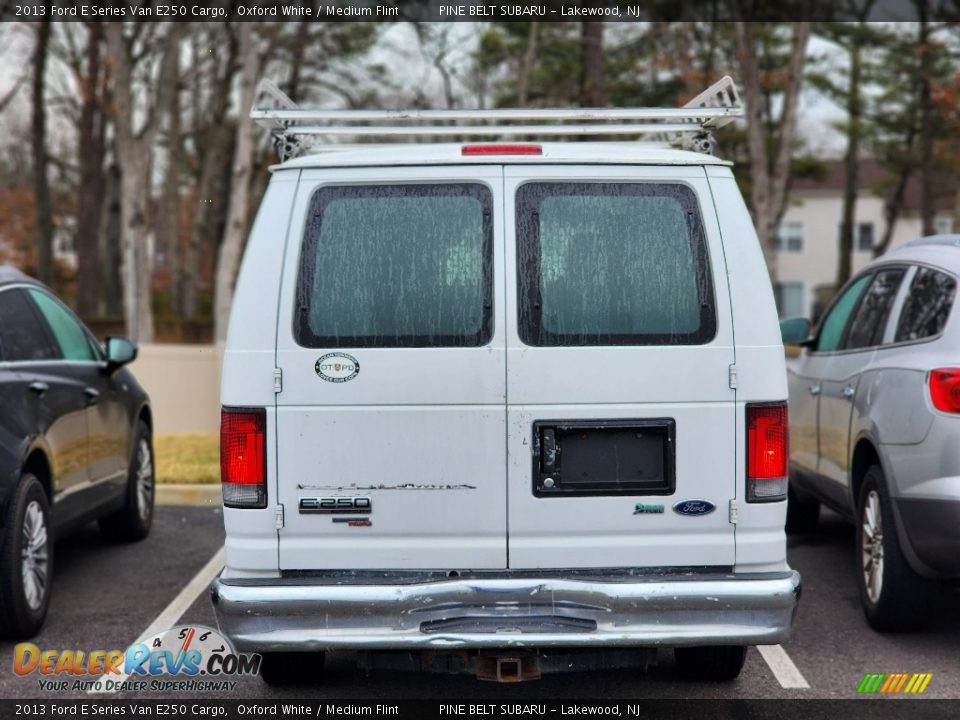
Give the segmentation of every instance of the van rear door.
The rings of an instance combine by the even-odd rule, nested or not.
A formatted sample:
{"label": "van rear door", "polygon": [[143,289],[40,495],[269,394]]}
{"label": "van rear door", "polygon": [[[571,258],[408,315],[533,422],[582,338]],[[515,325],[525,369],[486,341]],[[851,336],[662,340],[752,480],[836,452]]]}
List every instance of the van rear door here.
{"label": "van rear door", "polygon": [[277,394],[277,496],[284,507],[283,527],[279,532],[279,569],[455,569],[506,568],[505,334],[503,268],[502,167],[484,166],[305,170],[301,177],[284,268],[277,342],[277,366],[282,372],[282,391]]}
{"label": "van rear door", "polygon": [[735,362],[729,298],[721,239],[703,167],[607,166],[510,166],[505,167],[507,299],[507,405],[509,567],[548,568],[733,566],[735,559],[734,525],[729,522],[729,501],[737,496],[735,390],[731,388],[730,368]]}

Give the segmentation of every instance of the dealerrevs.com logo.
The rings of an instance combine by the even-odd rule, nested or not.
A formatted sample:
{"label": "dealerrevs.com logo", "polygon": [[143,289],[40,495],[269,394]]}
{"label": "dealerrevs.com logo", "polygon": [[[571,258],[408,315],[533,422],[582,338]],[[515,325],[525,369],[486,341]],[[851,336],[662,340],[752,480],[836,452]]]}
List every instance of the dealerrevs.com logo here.
{"label": "dealerrevs.com logo", "polygon": [[258,654],[237,653],[230,642],[214,629],[192,625],[175,627],[133,644],[125,650],[73,650],[41,649],[33,643],[20,643],[14,649],[13,672],[20,677],[36,676],[40,690],[57,692],[66,691],[110,692],[121,691],[231,691],[237,683],[232,677],[258,674],[261,658]]}

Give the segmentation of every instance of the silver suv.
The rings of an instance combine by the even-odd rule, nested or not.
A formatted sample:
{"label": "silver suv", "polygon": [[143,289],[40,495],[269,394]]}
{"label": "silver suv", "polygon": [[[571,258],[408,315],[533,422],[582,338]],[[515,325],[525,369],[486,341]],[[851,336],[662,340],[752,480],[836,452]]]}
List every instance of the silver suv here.
{"label": "silver suv", "polygon": [[781,325],[784,342],[805,346],[800,356],[788,366],[790,427],[790,480],[787,532],[810,531],[815,526],[821,502],[857,523],[858,577],[862,604],[869,624],[877,630],[915,629],[925,619],[924,605],[938,580],[960,578],[960,320],[953,310],[960,270],[960,234],[922,238],[879,258],[852,279],[838,295],[812,337],[808,320],[785,320]]}

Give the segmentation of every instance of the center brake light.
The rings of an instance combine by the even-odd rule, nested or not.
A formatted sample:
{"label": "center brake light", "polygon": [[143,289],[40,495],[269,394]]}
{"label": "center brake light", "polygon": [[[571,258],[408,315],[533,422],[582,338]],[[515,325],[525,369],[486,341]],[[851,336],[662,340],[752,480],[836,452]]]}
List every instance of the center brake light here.
{"label": "center brake light", "polygon": [[485,143],[477,144],[463,145],[461,151],[463,156],[490,155],[542,155],[542,146],[537,144],[505,143],[498,144]]}
{"label": "center brake light", "polygon": [[788,434],[788,412],[786,403],[746,404],[747,426],[747,502],[767,502],[783,500],[787,492],[789,451]]}
{"label": "center brake light", "polygon": [[266,508],[266,487],[265,419],[266,413],[264,408],[233,408],[223,407],[221,411],[220,447],[221,480],[224,506],[235,508]]}
{"label": "center brake light", "polygon": [[941,411],[951,413],[960,413],[960,368],[939,368],[931,371],[928,376],[928,383],[931,400],[935,408]]}

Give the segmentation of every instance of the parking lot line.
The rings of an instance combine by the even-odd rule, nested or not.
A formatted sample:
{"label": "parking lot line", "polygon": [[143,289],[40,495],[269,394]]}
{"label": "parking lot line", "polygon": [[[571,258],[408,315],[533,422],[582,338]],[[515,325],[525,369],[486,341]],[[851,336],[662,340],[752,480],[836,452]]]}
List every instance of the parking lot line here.
{"label": "parking lot line", "polygon": [[[225,550],[222,546],[214,555],[142,633],[138,637],[132,644],[139,642],[174,626],[199,595],[207,589],[212,581],[224,566],[225,560]],[[128,674],[124,673],[115,679],[118,684],[127,679]],[[89,694],[111,693],[116,691],[98,691],[91,689]]]}
{"label": "parking lot line", "polygon": [[808,683],[781,645],[759,645],[757,649],[781,686],[787,689],[810,689]]}

